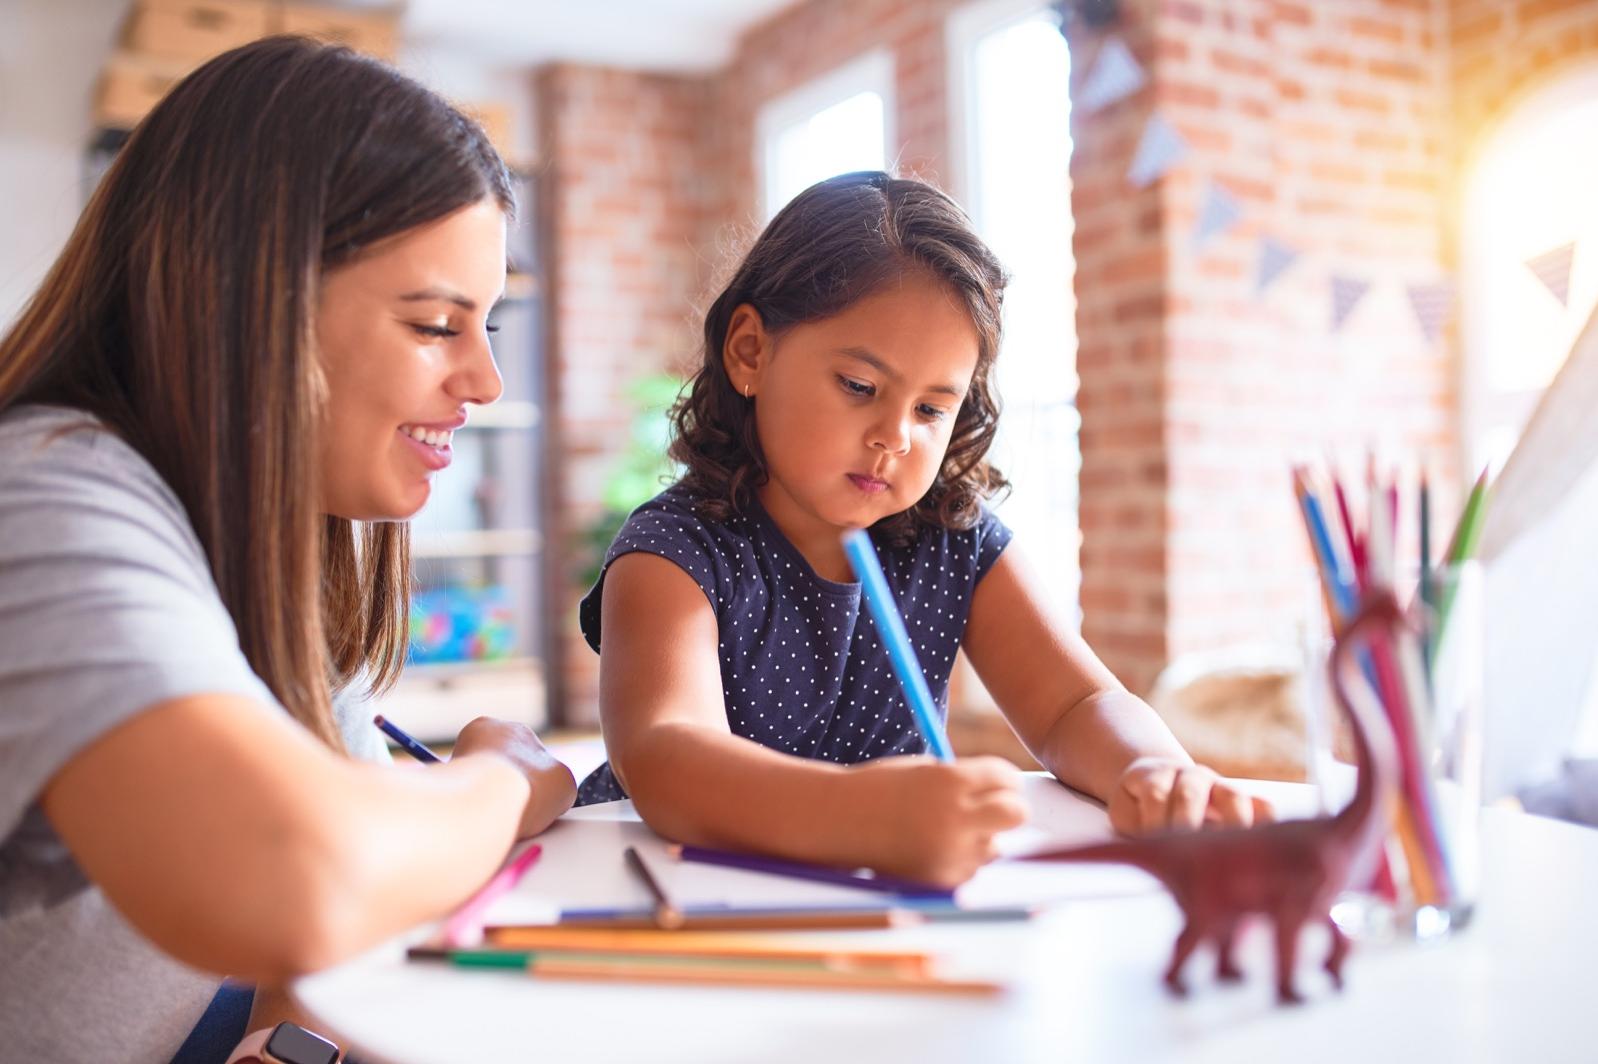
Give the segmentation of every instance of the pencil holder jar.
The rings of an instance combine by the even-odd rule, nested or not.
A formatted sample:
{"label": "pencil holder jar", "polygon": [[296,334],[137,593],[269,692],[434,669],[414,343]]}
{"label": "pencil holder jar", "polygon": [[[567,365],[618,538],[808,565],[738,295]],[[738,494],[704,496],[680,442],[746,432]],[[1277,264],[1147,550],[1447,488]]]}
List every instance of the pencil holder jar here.
{"label": "pencil holder jar", "polygon": [[[1484,588],[1480,564],[1470,561],[1430,570],[1392,589],[1405,604],[1410,623],[1381,632],[1356,647],[1359,682],[1390,728],[1397,765],[1388,827],[1372,867],[1357,870],[1350,889],[1331,914],[1347,935],[1366,940],[1436,940],[1453,934],[1468,925],[1476,904],[1480,870],[1479,827],[1482,764]],[[1326,686],[1318,686],[1309,706],[1320,718],[1311,722],[1311,770],[1326,808],[1339,809],[1352,792],[1357,771],[1348,724]]]}

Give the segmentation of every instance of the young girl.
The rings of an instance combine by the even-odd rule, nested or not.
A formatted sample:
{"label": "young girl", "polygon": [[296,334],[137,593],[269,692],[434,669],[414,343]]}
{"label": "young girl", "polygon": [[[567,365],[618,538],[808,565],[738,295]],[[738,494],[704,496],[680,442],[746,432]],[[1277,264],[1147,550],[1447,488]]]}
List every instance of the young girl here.
{"label": "young girl", "polygon": [[1150,708],[1122,687],[1073,631],[1051,619],[1004,527],[981,503],[1006,482],[984,459],[1000,412],[990,377],[999,346],[1003,271],[953,201],[924,184],[871,171],[832,178],[803,192],[773,219],[706,317],[704,362],[676,410],[672,456],[686,468],[683,479],[630,516],[609,551],[600,580],[581,604],[581,627],[601,657],[601,713],[609,761],[583,783],[579,803],[631,796],[644,819],[666,837],[957,884],[994,855],[993,836],[1024,818],[1017,771],[995,758],[972,758],[948,764],[910,755],[925,749],[839,543],[846,529],[868,527],[934,697],[943,705],[956,650],[962,648],[1025,744],[1058,779],[1106,801],[1113,825],[1127,832],[1247,823],[1267,811],[1194,763]]}
{"label": "young girl", "polygon": [[[389,682],[404,657],[409,579],[407,524],[451,457],[450,434],[501,391],[485,321],[505,282],[506,219],[514,204],[505,169],[479,129],[422,86],[346,50],[275,38],[221,56],[187,78],[141,123],[105,177],[52,271],[0,346],[0,1023],[6,1059],[169,1061],[228,975],[272,981],[334,963],[457,904],[493,873],[516,838],[540,831],[571,804],[575,781],[524,726],[482,719],[462,730],[449,763],[427,767],[386,763],[369,711],[335,712],[335,698]],[[224,1059],[240,1029],[206,1059]]]}

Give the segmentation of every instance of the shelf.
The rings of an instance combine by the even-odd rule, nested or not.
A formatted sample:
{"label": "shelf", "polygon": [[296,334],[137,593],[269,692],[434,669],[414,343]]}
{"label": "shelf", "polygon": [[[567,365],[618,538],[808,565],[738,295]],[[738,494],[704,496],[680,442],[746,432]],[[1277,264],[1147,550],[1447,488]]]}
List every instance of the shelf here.
{"label": "shelf", "polygon": [[417,559],[527,555],[539,553],[542,546],[542,536],[534,530],[520,529],[478,530],[458,532],[432,532],[417,536],[412,545],[411,555]]}
{"label": "shelf", "polygon": [[538,728],[547,724],[548,713],[542,667],[534,660],[525,658],[490,662],[467,662],[407,667],[394,687],[376,701],[374,711],[384,713],[424,743],[450,742],[467,723],[481,715],[510,720]]}
{"label": "shelf", "polygon": [[530,273],[512,272],[507,275],[503,300],[507,302],[523,301],[533,298],[539,293],[538,279]]}
{"label": "shelf", "polygon": [[471,412],[468,424],[462,427],[466,430],[481,429],[499,430],[506,429],[531,429],[538,426],[540,419],[540,411],[537,405],[529,401],[505,400],[486,406],[474,408]]}
{"label": "shelf", "polygon": [[469,660],[429,663],[414,663],[406,665],[403,673],[402,682],[418,681],[445,682],[464,676],[474,676],[495,672],[508,672],[539,668],[536,659],[525,657],[483,660]]}

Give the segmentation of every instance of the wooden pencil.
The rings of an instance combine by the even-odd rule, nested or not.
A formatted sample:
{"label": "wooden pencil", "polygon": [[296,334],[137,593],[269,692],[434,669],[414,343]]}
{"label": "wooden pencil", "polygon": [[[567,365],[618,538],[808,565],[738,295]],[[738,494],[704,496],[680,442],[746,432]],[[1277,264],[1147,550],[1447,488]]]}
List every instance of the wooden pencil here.
{"label": "wooden pencil", "polygon": [[[736,913],[684,912],[680,930],[689,931],[822,930],[882,929],[920,922],[914,914],[885,909],[863,910]],[[659,927],[652,914],[647,915],[625,916],[587,916],[561,919],[559,927],[584,928],[645,929]]]}
{"label": "wooden pencil", "polygon": [[662,885],[644,861],[636,847],[630,845],[625,848],[624,859],[627,865],[643,883],[655,902],[653,917],[656,924],[663,929],[675,929],[683,926],[684,918],[682,911],[673,902]]}
{"label": "wooden pencil", "polygon": [[1003,992],[1002,984],[977,980],[953,980],[928,976],[898,975],[866,970],[844,970],[789,968],[756,968],[748,966],[676,965],[626,965],[540,957],[529,963],[526,970],[534,978],[600,982],[622,982],[755,988],[890,991],[991,996]]}
{"label": "wooden pencil", "polygon": [[579,929],[554,926],[543,928],[503,929],[492,934],[491,941],[495,948],[523,950],[578,950],[593,953],[613,953],[730,958],[747,957],[795,960],[832,959],[862,965],[927,966],[932,956],[924,951],[861,949],[766,936],[721,932],[662,932],[645,930]]}

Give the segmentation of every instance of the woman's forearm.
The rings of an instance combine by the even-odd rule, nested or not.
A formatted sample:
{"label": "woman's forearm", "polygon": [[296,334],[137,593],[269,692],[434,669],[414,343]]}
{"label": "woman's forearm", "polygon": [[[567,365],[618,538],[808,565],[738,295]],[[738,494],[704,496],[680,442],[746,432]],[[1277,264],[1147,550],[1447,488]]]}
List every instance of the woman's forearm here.
{"label": "woman's forearm", "polygon": [[311,925],[302,939],[307,953],[290,961],[297,971],[313,971],[357,953],[412,925],[437,916],[463,900],[494,873],[515,841],[518,825],[529,800],[529,782],[515,767],[493,755],[477,754],[434,766],[372,766],[351,763],[347,792],[330,796],[326,806],[343,810],[323,833],[307,834],[299,877],[309,888],[302,916]]}

